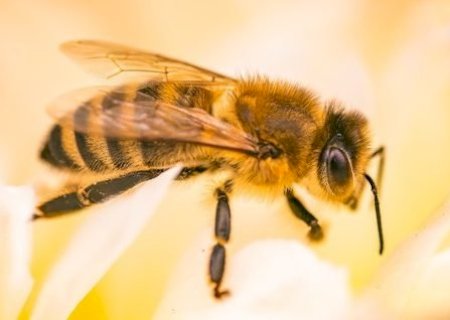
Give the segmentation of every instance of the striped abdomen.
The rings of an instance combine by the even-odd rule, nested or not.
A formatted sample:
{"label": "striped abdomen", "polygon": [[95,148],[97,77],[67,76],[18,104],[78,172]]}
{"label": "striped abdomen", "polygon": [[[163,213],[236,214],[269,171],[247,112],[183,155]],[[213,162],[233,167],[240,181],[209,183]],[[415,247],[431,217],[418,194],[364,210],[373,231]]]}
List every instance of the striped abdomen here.
{"label": "striped abdomen", "polygon": [[[75,131],[71,128],[57,124],[53,127],[41,152],[41,158],[55,167],[79,171],[91,171],[101,173],[106,173],[110,171],[168,167],[178,162],[184,162],[195,161],[198,156],[198,147],[189,144],[170,141],[144,141],[137,139],[120,139],[88,134]],[[154,82],[149,84],[141,85],[128,85],[114,90],[103,96],[93,98],[87,102],[89,108],[101,112],[108,109],[111,99],[104,99],[107,97],[123,101],[123,112],[133,112],[133,104],[143,100],[150,101],[159,100],[182,107],[194,107],[201,108],[210,112],[215,99],[213,94],[210,90],[200,87],[187,84],[167,83]],[[85,112],[81,107],[74,112],[74,117],[81,117],[80,112]],[[85,117],[87,123],[89,117]]]}

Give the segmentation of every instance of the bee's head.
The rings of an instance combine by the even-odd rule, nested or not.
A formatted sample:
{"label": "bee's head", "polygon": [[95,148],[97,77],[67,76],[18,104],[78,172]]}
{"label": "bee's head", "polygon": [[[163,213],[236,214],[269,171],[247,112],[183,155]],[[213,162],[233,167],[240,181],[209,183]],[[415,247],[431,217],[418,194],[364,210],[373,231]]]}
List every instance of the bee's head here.
{"label": "bee's head", "polygon": [[360,113],[345,110],[334,103],[330,103],[326,107],[323,120],[323,126],[317,133],[312,146],[313,154],[312,161],[315,163],[311,166],[316,169],[311,174],[317,178],[316,181],[314,193],[318,193],[329,200],[341,202],[345,202],[351,197],[358,185],[360,185],[364,179],[364,173],[370,156],[368,126],[367,121]]}

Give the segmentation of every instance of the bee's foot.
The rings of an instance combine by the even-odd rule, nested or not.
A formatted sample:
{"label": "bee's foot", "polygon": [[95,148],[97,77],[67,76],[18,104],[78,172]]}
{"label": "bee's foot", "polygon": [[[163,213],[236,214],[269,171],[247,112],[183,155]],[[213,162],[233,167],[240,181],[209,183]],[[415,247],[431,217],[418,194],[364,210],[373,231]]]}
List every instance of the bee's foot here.
{"label": "bee's foot", "polygon": [[359,202],[358,204],[358,199],[354,197],[350,197],[346,202],[345,204],[350,208],[350,209],[355,210],[357,209]]}
{"label": "bee's foot", "polygon": [[221,299],[230,295],[230,294],[229,290],[220,290],[219,286],[218,286],[214,288],[214,297],[217,299]]}
{"label": "bee's foot", "polygon": [[32,215],[30,221],[34,221],[38,219],[43,218],[44,215],[43,214],[39,209],[35,209],[35,210]]}
{"label": "bee's foot", "polygon": [[308,232],[308,236],[310,240],[315,241],[319,241],[323,239],[323,233],[322,229],[317,220],[313,221],[312,221],[310,225],[310,231]]}

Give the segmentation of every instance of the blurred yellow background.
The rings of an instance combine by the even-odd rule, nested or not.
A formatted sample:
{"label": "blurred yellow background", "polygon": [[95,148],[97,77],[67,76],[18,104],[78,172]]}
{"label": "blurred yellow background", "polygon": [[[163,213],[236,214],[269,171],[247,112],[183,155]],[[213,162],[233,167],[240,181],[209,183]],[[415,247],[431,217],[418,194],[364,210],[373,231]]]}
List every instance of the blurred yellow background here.
{"label": "blurred yellow background", "polygon": [[[41,170],[36,156],[51,121],[44,108],[57,96],[74,88],[97,84],[99,80],[85,74],[57,50],[59,43],[75,39],[99,39],[112,41],[176,57],[233,76],[260,73],[305,84],[326,99],[335,97],[352,107],[362,110],[370,119],[376,142],[387,146],[387,162],[382,199],[383,215],[388,253],[421,226],[448,195],[450,186],[450,3],[446,1],[334,1],[330,0],[308,1],[180,1],[175,0],[163,1],[73,1],[14,1],[0,0],[0,126],[0,176],[5,184],[24,184],[34,180]],[[180,254],[198,231],[212,222],[213,204],[202,200],[209,191],[177,188],[170,193],[178,202],[200,207],[194,212],[183,215],[175,204],[165,204],[133,246],[128,250],[75,311],[73,319],[95,314],[97,318],[148,318],[156,307],[170,270]],[[327,242],[316,249],[320,256],[350,268],[352,282],[357,291],[366,284],[381,260],[375,253],[377,244],[371,206],[367,203],[357,215],[342,213],[328,219],[329,236]],[[35,229],[33,272],[39,282],[70,236],[70,231],[86,216],[82,215],[38,224]],[[305,229],[296,224],[292,229],[263,231],[250,235],[248,230],[241,230],[241,243],[260,237],[276,236],[301,237]],[[295,223],[285,213],[280,227]],[[354,245],[359,239],[374,239],[363,247]],[[157,262],[163,255],[166,261],[163,266]],[[173,226],[174,219],[179,222],[178,227]]]}

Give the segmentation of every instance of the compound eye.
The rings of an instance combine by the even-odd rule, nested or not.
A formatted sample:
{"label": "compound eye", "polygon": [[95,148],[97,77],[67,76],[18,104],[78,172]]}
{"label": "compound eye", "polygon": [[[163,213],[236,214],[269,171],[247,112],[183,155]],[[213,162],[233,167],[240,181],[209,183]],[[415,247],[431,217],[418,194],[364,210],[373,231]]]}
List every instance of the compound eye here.
{"label": "compound eye", "polygon": [[352,171],[349,159],[346,153],[342,149],[335,147],[330,147],[327,154],[327,174],[329,183],[332,189],[337,193],[342,193],[346,191],[348,186],[352,181]]}

